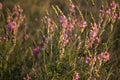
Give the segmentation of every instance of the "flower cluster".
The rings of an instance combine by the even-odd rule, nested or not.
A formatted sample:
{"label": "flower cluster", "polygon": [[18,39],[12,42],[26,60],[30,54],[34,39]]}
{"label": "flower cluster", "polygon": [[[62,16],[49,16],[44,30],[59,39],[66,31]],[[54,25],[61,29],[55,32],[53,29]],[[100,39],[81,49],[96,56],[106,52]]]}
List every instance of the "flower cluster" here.
{"label": "flower cluster", "polygon": [[104,15],[111,17],[111,19],[112,19],[116,20],[118,17],[118,13],[116,12],[117,6],[117,2],[116,4],[114,0],[110,5],[108,9],[105,10],[102,6],[101,10],[100,8],[100,12]]}
{"label": "flower cluster", "polygon": [[64,28],[63,28],[60,34],[60,51],[61,55],[60,56],[62,57],[64,52],[64,48],[68,43],[70,39],[69,35],[67,33]]}
{"label": "flower cluster", "polygon": [[59,16],[60,24],[61,22],[62,27],[66,28],[68,23],[68,21],[66,17],[67,16]]}
{"label": "flower cluster", "polygon": [[75,6],[72,1],[73,0],[68,1],[70,2],[69,5],[70,9],[69,7],[70,11],[70,12],[74,13],[75,11]]}
{"label": "flower cluster", "polygon": [[82,22],[81,22],[79,26],[81,27],[79,28],[86,28],[87,24],[87,23],[88,22],[84,21]]}
{"label": "flower cluster", "polygon": [[19,26],[20,28],[20,25],[23,21],[25,17],[25,16],[22,15],[23,11],[23,9],[21,9],[19,5],[15,5],[12,12],[13,12],[13,15],[9,14],[11,13],[9,11],[8,14],[7,21],[8,27],[10,30],[14,30],[18,28]]}
{"label": "flower cluster", "polygon": [[87,57],[85,61],[85,63],[89,64],[91,62],[96,62],[96,57],[91,58],[93,57]]}
{"label": "flower cluster", "polygon": [[85,63],[90,64],[92,62],[96,62],[98,59],[98,61],[102,61],[106,62],[109,61],[110,57],[109,53],[106,51],[105,52],[101,52],[103,53],[96,55],[98,56],[91,57],[87,57],[85,61]]}
{"label": "flower cluster", "polygon": [[16,21],[9,20],[8,22],[8,26],[9,30],[15,30],[16,29],[18,25],[17,25]]}
{"label": "flower cluster", "polygon": [[69,42],[70,38],[66,32],[62,37],[61,35],[63,42],[61,44],[61,48],[65,47],[68,42]]}
{"label": "flower cluster", "polygon": [[68,25],[68,21],[66,17],[67,16],[59,16],[59,20],[61,24],[62,28],[61,32],[60,33],[60,55],[61,53],[60,58],[62,57],[64,52],[64,48],[68,42],[67,38],[68,40],[68,35],[66,30]]}
{"label": "flower cluster", "polygon": [[78,20],[73,18],[70,20],[68,20],[65,15],[63,16],[59,16],[59,20],[61,24],[62,27],[66,29],[71,31],[74,27],[77,21]]}
{"label": "flower cluster", "polygon": [[79,80],[80,77],[78,72],[75,71],[74,76],[73,74],[73,79],[71,80]]}
{"label": "flower cluster", "polygon": [[109,60],[110,58],[110,56],[108,52],[106,51],[104,52],[103,52],[97,56],[98,60],[103,60],[105,62]]}
{"label": "flower cluster", "polygon": [[100,40],[100,38],[98,36],[99,29],[97,24],[95,23],[93,24],[91,23],[92,28],[91,29],[89,33],[88,40],[87,44],[86,45],[87,48],[91,48],[89,47],[92,46],[96,40],[98,43]]}
{"label": "flower cluster", "polygon": [[40,47],[38,46],[34,48],[32,52],[33,52],[34,55],[40,52]]}
{"label": "flower cluster", "polygon": [[[16,43],[17,30],[18,31],[18,29],[23,22],[25,18],[25,16],[22,14],[23,13],[23,9],[21,9],[21,7],[19,5],[15,5],[13,9],[12,12],[9,11],[7,12],[7,28],[8,28],[8,32],[11,32],[8,34],[9,37],[9,34],[12,34],[12,41],[13,43]],[[12,32],[12,33],[11,33]]]}
{"label": "flower cluster", "polygon": [[110,5],[111,9],[115,11],[117,7],[117,2],[116,4],[114,0]]}
{"label": "flower cluster", "polygon": [[60,16],[59,15],[59,20],[61,24],[62,28],[62,29],[60,33],[60,53],[63,54],[64,52],[64,48],[68,43],[70,39],[70,35],[68,34],[71,34],[72,31],[75,27],[75,23],[76,25],[77,19],[75,18],[72,17],[74,16],[69,16],[69,19],[66,19],[68,18],[64,15]]}

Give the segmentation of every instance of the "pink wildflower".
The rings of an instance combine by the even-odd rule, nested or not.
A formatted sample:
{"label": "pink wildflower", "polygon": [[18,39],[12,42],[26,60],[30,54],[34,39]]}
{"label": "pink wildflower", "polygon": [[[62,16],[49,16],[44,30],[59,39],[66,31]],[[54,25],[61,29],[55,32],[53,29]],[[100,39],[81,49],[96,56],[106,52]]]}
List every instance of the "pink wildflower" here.
{"label": "pink wildflower", "polygon": [[85,21],[80,23],[80,28],[85,28],[87,26],[87,22]]}
{"label": "pink wildflower", "polygon": [[90,56],[89,58],[88,56],[85,61],[88,65],[89,64],[91,60]]}
{"label": "pink wildflower", "polygon": [[98,61],[99,60],[103,59],[101,57],[101,55],[100,53],[97,57]]}
{"label": "pink wildflower", "polygon": [[96,56],[92,57],[87,57],[85,61],[88,65],[90,62],[96,62]]}
{"label": "pink wildflower", "polygon": [[67,29],[70,30],[74,27],[73,25],[69,23],[67,26]]}
{"label": "pink wildflower", "polygon": [[75,71],[74,75],[73,76],[73,80],[79,80],[80,77],[78,72]]}
{"label": "pink wildflower", "polygon": [[97,56],[98,61],[99,60],[102,60],[106,62],[107,61],[110,59],[110,56],[108,52],[106,51],[104,52],[103,52]]}
{"label": "pink wildflower", "polygon": [[45,20],[46,18],[48,22],[51,22],[51,18],[47,16],[45,16]]}
{"label": "pink wildflower", "polygon": [[67,27],[68,23],[66,16],[60,16],[59,18],[60,22],[62,25],[62,27]]}
{"label": "pink wildflower", "polygon": [[105,62],[109,60],[110,58],[110,56],[108,52],[106,51],[102,53],[101,54],[101,55],[103,59]]}
{"label": "pink wildflower", "polygon": [[71,6],[71,11],[74,12],[75,12],[75,5],[73,3]]}
{"label": "pink wildflower", "polygon": [[111,14],[111,9],[107,9],[109,10],[106,10],[106,14],[109,15]]}
{"label": "pink wildflower", "polygon": [[92,38],[98,37],[97,36],[98,31],[99,31],[96,23],[95,23],[90,31],[90,35],[88,35]]}
{"label": "pink wildflower", "polygon": [[72,24],[75,25],[77,21],[77,19],[72,19]]}
{"label": "pink wildflower", "polygon": [[99,37],[96,37],[96,41],[99,43],[101,40]]}
{"label": "pink wildflower", "polygon": [[110,5],[110,8],[111,6],[112,10],[116,10],[117,6],[117,5],[114,0]]}
{"label": "pink wildflower", "polygon": [[94,56],[92,60],[94,62],[96,62],[96,56]]}
{"label": "pink wildflower", "polygon": [[40,52],[40,47],[39,46],[35,48],[34,48],[32,52],[34,53],[32,54],[36,54]]}
{"label": "pink wildflower", "polygon": [[118,18],[118,14],[117,13],[113,13],[112,16],[113,19],[117,19]]}
{"label": "pink wildflower", "polygon": [[8,22],[8,28],[11,30],[13,30],[17,28],[17,25],[15,21],[12,21]]}
{"label": "pink wildflower", "polygon": [[97,37],[97,35],[99,31],[99,30],[96,23],[94,25],[91,23],[92,28],[89,33],[88,40],[88,44],[86,44],[86,48],[90,48],[91,45],[94,44],[95,41]]}

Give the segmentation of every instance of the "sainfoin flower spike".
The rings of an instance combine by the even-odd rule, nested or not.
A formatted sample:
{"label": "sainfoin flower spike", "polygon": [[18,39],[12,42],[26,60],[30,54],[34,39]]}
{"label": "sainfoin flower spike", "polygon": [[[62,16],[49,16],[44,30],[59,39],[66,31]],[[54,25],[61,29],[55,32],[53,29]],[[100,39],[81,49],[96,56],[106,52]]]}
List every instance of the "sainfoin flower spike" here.
{"label": "sainfoin flower spike", "polygon": [[103,52],[97,56],[98,61],[99,60],[104,60],[102,61],[106,62],[110,60],[110,56],[108,52],[106,51],[104,52]]}

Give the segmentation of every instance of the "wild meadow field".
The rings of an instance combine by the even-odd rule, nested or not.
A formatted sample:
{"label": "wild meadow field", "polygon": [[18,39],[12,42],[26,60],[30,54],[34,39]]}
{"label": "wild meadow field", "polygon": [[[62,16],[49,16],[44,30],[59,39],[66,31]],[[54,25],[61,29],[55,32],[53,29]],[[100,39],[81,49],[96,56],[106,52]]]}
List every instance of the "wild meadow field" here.
{"label": "wild meadow field", "polygon": [[120,80],[120,0],[0,0],[0,80]]}

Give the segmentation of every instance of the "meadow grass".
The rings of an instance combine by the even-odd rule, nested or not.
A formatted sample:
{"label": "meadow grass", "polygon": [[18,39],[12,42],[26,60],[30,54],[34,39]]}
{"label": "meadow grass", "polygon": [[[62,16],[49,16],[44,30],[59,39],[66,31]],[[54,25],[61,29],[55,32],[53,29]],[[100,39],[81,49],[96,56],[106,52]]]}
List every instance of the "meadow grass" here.
{"label": "meadow grass", "polygon": [[[88,7],[91,6],[90,8],[84,9],[79,5],[75,5],[71,0],[69,0],[67,6],[68,6],[65,10],[57,5],[51,5],[50,9],[45,11],[45,15],[40,21],[41,25],[38,27],[29,23],[27,18],[23,10],[19,5],[15,5],[12,9],[3,10],[1,6],[0,11],[0,68],[0,80],[118,80],[120,79],[119,75],[120,71],[119,65],[119,57],[116,56],[117,52],[118,54],[120,49],[115,46],[119,46],[119,38],[115,36],[119,25],[120,14],[119,9],[119,4],[114,1],[109,2],[100,0],[100,5],[97,5],[96,1],[92,0],[88,1],[86,4]],[[114,43],[118,43],[118,45],[116,44]]]}

